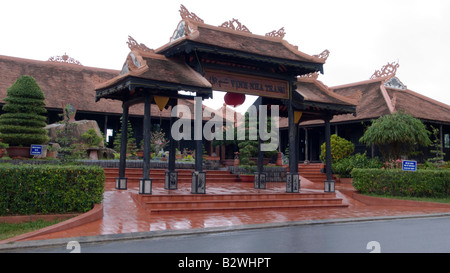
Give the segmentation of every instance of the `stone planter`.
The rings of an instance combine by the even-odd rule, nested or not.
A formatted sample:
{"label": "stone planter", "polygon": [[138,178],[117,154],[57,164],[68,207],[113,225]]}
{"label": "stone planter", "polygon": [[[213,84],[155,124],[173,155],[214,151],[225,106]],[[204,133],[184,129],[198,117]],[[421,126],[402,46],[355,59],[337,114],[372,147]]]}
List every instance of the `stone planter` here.
{"label": "stone planter", "polygon": [[87,149],[90,161],[91,160],[98,160],[98,154],[99,148],[91,147]]}
{"label": "stone planter", "polygon": [[30,147],[16,147],[15,146],[7,148],[8,155],[13,159],[24,158],[29,158],[33,157],[30,154]]}
{"label": "stone planter", "polygon": [[254,175],[252,174],[241,174],[240,177],[241,182],[254,182]]}

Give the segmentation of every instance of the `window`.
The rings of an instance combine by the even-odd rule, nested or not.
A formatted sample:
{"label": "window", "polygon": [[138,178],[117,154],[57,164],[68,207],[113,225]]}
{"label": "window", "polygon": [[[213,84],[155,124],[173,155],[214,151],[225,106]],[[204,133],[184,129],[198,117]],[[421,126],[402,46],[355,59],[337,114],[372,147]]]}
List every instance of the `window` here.
{"label": "window", "polygon": [[444,147],[446,148],[450,148],[450,134],[445,134],[444,137]]}

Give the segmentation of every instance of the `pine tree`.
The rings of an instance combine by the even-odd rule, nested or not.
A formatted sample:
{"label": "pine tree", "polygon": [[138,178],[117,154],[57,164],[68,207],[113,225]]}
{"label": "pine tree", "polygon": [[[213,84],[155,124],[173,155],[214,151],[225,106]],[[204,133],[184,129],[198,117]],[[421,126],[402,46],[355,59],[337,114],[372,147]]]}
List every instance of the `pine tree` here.
{"label": "pine tree", "polygon": [[[137,150],[136,139],[135,140],[133,129],[131,124],[129,120],[128,119],[127,126],[127,153],[131,156],[135,155],[135,154]],[[120,153],[121,141],[121,127],[120,126],[120,130],[114,140],[114,150],[119,153]],[[120,118],[121,124],[123,123],[122,118]]]}
{"label": "pine tree", "polygon": [[49,141],[48,132],[44,127],[46,126],[46,118],[44,115],[47,111],[45,108],[45,98],[41,89],[35,80],[30,76],[25,75],[18,78],[16,82],[7,90],[7,96],[4,100],[6,103],[2,109],[4,113],[0,116],[0,139],[11,146],[29,146],[32,144],[43,144]]}

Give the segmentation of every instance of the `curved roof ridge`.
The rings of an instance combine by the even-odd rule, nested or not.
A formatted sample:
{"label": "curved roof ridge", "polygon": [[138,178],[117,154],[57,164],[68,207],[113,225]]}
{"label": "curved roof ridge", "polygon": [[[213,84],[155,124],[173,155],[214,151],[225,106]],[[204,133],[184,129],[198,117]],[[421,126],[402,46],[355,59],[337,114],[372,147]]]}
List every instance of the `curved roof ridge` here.
{"label": "curved roof ridge", "polygon": [[322,82],[312,77],[298,77],[297,80],[299,82],[307,82],[312,83],[315,85],[327,95],[332,97],[347,104],[355,106],[357,105],[360,99],[360,97],[352,96],[354,97],[345,96],[334,92],[327,86]]}
{"label": "curved roof ridge", "polygon": [[396,92],[400,92],[410,94],[419,98],[427,101],[431,103],[435,104],[439,106],[447,109],[450,110],[450,105],[444,103],[426,96],[416,92],[410,89],[401,89],[390,87],[386,87],[384,88],[392,90]]}
{"label": "curved roof ridge", "polygon": [[[182,41],[197,38],[200,34],[199,28],[203,28],[215,31],[256,39],[269,42],[278,43],[285,47],[287,50],[301,58],[305,59],[309,61],[323,64],[325,62],[324,58],[320,58],[319,56],[310,55],[299,50],[298,47],[291,44],[283,38],[279,37],[256,34],[250,32],[233,29],[220,26],[216,26],[208,24],[192,19],[184,18],[178,23],[177,28],[174,32],[169,42],[155,50],[157,53],[162,51],[167,48],[179,43]],[[183,36],[172,39],[178,31],[180,27],[182,22],[185,22],[185,28]]]}

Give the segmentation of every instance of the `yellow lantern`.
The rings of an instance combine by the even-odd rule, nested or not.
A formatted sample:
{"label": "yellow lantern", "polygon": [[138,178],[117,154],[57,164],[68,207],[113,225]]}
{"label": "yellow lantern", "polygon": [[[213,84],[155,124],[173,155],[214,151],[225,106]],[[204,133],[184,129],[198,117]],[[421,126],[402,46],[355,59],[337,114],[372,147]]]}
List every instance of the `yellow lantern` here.
{"label": "yellow lantern", "polygon": [[160,110],[161,112],[164,109],[167,104],[169,100],[169,97],[158,96],[154,96],[154,99]]}

